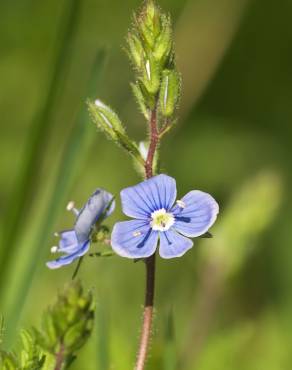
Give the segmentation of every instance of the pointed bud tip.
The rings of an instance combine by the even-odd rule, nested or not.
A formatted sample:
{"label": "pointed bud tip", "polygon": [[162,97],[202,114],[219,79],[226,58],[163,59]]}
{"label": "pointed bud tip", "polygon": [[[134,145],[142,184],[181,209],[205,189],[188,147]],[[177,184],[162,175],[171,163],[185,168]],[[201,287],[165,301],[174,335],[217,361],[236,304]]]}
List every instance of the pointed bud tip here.
{"label": "pointed bud tip", "polygon": [[96,98],[95,102],[94,102],[97,107],[103,108],[107,107],[105,105],[101,100],[97,99]]}

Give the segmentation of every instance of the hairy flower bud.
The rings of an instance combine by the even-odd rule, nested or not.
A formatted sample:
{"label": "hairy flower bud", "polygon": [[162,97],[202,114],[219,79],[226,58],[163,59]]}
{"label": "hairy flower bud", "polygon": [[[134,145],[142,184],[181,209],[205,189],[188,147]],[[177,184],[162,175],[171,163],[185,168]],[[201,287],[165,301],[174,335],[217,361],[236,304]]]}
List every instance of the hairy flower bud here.
{"label": "hairy flower bud", "polygon": [[129,48],[128,52],[130,59],[132,62],[135,68],[140,69],[142,65],[144,58],[144,50],[141,42],[139,38],[134,34],[129,33],[127,39],[128,44]]}
{"label": "hairy flower bud", "polygon": [[124,133],[125,131],[123,126],[119,118],[115,112],[108,106],[99,100],[95,100],[95,102],[89,102],[88,104],[90,113],[96,124],[98,128],[105,132],[111,139],[117,140],[117,132]]}
{"label": "hairy flower bud", "polygon": [[113,140],[115,143],[124,149],[140,163],[144,163],[143,159],[142,159],[137,146],[135,142],[130,139],[126,133],[124,128],[120,120],[115,112],[110,108],[99,100],[96,100],[94,103],[90,101],[88,103],[89,112],[92,118],[98,129],[105,132],[109,139]]}
{"label": "hairy flower bud", "polygon": [[147,91],[150,95],[154,95],[158,92],[160,84],[160,67],[158,63],[155,60],[152,55],[150,55],[146,57],[142,70],[142,77],[140,78],[144,85]]}
{"label": "hairy flower bud", "polygon": [[156,61],[160,63],[161,65],[165,65],[165,63],[170,61],[173,45],[172,38],[172,34],[171,23],[170,18],[164,15],[162,17],[162,29],[156,41],[154,50],[153,51],[153,55]]}
{"label": "hairy flower bud", "polygon": [[180,94],[180,76],[176,70],[164,70],[162,80],[160,91],[159,100],[159,105],[161,113],[165,117],[171,117],[175,110]]}
{"label": "hairy flower bud", "polygon": [[59,294],[57,302],[47,310],[43,318],[42,327],[42,331],[36,331],[38,342],[44,350],[52,354],[55,354],[61,350],[65,357],[72,356],[74,352],[82,346],[87,340],[91,333],[93,324],[95,306],[93,302],[93,298],[91,292],[84,292],[80,282],[72,281],[61,294]]}

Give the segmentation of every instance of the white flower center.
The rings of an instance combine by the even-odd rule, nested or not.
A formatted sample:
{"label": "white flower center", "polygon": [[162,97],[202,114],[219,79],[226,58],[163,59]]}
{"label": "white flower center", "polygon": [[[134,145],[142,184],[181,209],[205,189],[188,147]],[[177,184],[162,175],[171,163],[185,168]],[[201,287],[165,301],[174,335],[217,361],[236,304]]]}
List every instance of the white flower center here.
{"label": "white flower center", "polygon": [[175,219],[172,213],[168,213],[163,207],[162,209],[154,211],[151,215],[151,222],[150,224],[152,229],[158,231],[165,231],[169,229],[174,223]]}

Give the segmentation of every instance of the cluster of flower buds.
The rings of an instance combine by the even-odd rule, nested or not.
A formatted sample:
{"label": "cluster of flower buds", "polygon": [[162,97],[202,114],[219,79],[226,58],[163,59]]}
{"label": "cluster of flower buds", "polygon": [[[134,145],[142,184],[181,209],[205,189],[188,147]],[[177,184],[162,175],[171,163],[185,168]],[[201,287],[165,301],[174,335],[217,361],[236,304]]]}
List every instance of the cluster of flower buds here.
{"label": "cluster of flower buds", "polygon": [[32,333],[23,329],[20,335],[21,340],[18,346],[18,352],[7,352],[0,349],[0,370],[35,370],[48,369],[45,366],[46,357],[36,342]]}
{"label": "cluster of flower buds", "polygon": [[[127,38],[127,52],[134,69],[136,81],[131,86],[139,107],[148,122],[150,121],[151,113],[155,112],[159,138],[171,128],[181,91],[181,79],[175,64],[172,29],[170,17],[162,12],[153,0],[146,0],[140,11],[134,17],[133,27],[129,32]],[[145,159],[142,154],[136,142],[129,138],[121,121],[115,111],[103,102],[99,100],[88,101],[88,107],[91,118],[99,130],[104,132],[108,138],[112,140],[135,159],[136,168],[141,171],[145,163]]]}
{"label": "cluster of flower buds", "polygon": [[55,356],[63,356],[63,363],[67,363],[73,358],[76,351],[85,344],[91,333],[93,328],[95,307],[91,292],[84,292],[82,287],[79,281],[72,281],[58,297],[57,302],[47,310],[43,317],[42,326],[42,331],[35,330],[37,341],[43,350]]}
{"label": "cluster of flower buds", "polygon": [[172,117],[176,108],[180,94],[181,87],[180,76],[176,68],[174,56],[172,30],[170,17],[162,13],[158,6],[151,0],[147,0],[143,6],[140,13],[134,17],[134,24],[132,29],[128,34],[127,38],[128,46],[128,53],[136,74],[136,81],[132,86],[133,91],[142,112],[148,121],[151,110],[156,109],[161,116],[168,119]]}

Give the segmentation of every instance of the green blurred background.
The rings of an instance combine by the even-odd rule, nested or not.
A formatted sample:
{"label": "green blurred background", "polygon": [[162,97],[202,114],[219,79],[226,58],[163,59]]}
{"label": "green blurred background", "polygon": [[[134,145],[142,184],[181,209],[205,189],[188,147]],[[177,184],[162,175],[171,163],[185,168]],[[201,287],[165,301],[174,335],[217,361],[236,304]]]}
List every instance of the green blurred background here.
{"label": "green blurred background", "polygon": [[[292,368],[292,300],[291,197],[289,191],[291,185],[292,54],[291,1],[283,0],[278,4],[271,0],[161,0],[160,5],[173,16],[178,65],[184,79],[179,123],[164,142],[161,153],[163,171],[176,178],[180,195],[191,189],[199,189],[212,193],[222,207],[212,240],[198,240],[195,247],[182,258],[169,261],[160,259],[158,263],[155,324],[148,369],[159,370],[189,369],[212,370],[287,370]],[[56,243],[52,233],[72,225],[73,217],[64,210],[67,202],[73,198],[79,206],[98,185],[116,194],[123,188],[139,181],[128,157],[96,131],[84,112],[86,96],[98,96],[118,111],[130,134],[138,141],[145,138],[145,124],[132,99],[129,85],[132,75],[123,47],[133,11],[140,5],[140,1],[84,0],[0,0],[0,115],[1,119],[0,162],[1,245],[0,250],[0,309],[6,320],[6,345],[14,344],[18,328],[38,325],[41,313],[71,276],[74,266],[50,272],[44,265],[50,257],[50,246]],[[86,258],[79,273],[86,287],[94,289],[98,305],[96,327],[92,340],[82,350],[72,369],[86,370],[129,369],[133,367],[141,317],[144,291],[144,265],[114,256],[108,259]],[[120,204],[109,225],[122,217]]]}

